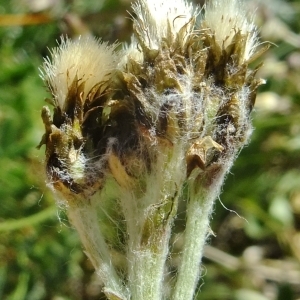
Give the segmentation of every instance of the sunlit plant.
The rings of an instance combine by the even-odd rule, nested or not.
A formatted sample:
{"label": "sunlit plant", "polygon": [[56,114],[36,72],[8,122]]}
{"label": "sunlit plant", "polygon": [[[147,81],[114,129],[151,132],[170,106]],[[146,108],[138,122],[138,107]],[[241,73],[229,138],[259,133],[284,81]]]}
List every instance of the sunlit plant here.
{"label": "sunlit plant", "polygon": [[[92,38],[81,38],[74,40],[62,38],[60,45],[51,52],[51,58],[46,58],[41,72],[42,76],[52,95],[53,114],[46,106],[41,112],[46,131],[41,142],[46,145],[46,169],[49,185],[55,194],[58,204],[67,211],[70,221],[78,231],[86,252],[94,267],[108,299],[156,300],[161,299],[186,300],[193,299],[201,270],[200,266],[204,245],[209,234],[209,221],[215,199],[219,194],[225,177],[242,147],[247,143],[252,130],[250,113],[254,105],[257,87],[264,81],[255,77],[258,67],[252,70],[248,67],[266,48],[259,49],[257,30],[244,8],[243,3],[237,0],[217,0],[208,2],[202,12],[184,0],[161,1],[139,0],[131,6],[134,12],[133,23],[134,34],[130,45],[118,50],[118,44],[111,45]],[[173,246],[179,231],[177,224],[184,222],[183,245],[180,253],[175,253]]]}

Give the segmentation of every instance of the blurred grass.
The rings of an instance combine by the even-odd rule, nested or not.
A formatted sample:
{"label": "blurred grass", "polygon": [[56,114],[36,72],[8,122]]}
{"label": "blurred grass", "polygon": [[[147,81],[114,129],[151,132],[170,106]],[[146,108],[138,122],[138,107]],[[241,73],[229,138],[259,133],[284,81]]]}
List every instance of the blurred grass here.
{"label": "blurred grass", "polygon": [[[36,0],[10,1],[0,0],[0,24],[6,17],[5,26],[0,26],[0,197],[1,201],[0,220],[0,299],[16,300],[27,299],[49,299],[58,300],[97,299],[101,297],[100,288],[94,281],[93,270],[82,250],[76,234],[69,226],[65,216],[57,210],[52,196],[46,187],[43,166],[43,150],[36,149],[43,133],[40,111],[47,94],[37,71],[50,47],[54,47],[61,34],[77,35],[90,32],[106,40],[128,41],[131,33],[130,21],[126,9],[130,10],[129,1],[114,0],[100,1],[92,0],[40,1]],[[272,299],[281,300],[300,299],[300,120],[300,22],[300,1],[285,1],[276,0],[263,2],[249,1],[249,5],[257,9],[257,21],[261,29],[262,40],[275,43],[264,57],[265,66],[258,75],[267,79],[267,84],[261,87],[253,117],[255,129],[250,144],[242,152],[228,177],[220,199],[216,204],[211,226],[216,235],[210,239],[211,248],[207,248],[204,264],[205,273],[199,287],[199,299],[231,300]],[[28,18],[22,18],[18,26],[8,17],[12,15],[29,16],[33,14],[36,24],[28,23]],[[48,3],[47,8],[40,3]]]}

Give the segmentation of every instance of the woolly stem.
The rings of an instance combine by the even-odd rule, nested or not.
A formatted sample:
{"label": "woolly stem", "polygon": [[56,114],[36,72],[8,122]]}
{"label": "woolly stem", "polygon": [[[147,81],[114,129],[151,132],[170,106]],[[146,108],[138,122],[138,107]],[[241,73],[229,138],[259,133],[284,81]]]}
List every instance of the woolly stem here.
{"label": "woolly stem", "polygon": [[130,288],[132,295],[132,300],[163,300],[163,291],[162,287],[164,279],[164,267],[168,251],[168,237],[165,237],[156,253],[155,253],[149,249],[135,251],[132,253],[135,257],[132,263],[132,268],[129,281],[130,283]]}
{"label": "woolly stem", "polygon": [[[184,181],[185,174],[181,172],[174,172],[174,170],[183,170],[183,160],[178,158],[183,157],[181,145],[176,145],[168,155],[163,155],[161,152],[157,160],[156,171],[147,178],[147,188],[141,198],[136,198],[131,194],[122,193],[126,197],[121,202],[127,224],[129,239],[128,244],[129,282],[132,300],[161,300],[165,298],[165,292],[167,289],[163,287],[165,274],[165,267],[167,256],[169,252],[169,242],[171,235],[171,228],[177,211],[178,201],[178,195]],[[135,218],[131,212],[137,212]]]}
{"label": "woolly stem", "polygon": [[108,297],[108,299],[118,299],[123,300],[128,299],[125,292],[120,279],[117,274],[113,266],[109,252],[102,233],[99,227],[97,212],[96,208],[92,205],[92,201],[90,202],[86,200],[87,203],[81,202],[79,206],[77,201],[76,206],[70,206],[68,209],[68,215],[71,222],[78,232],[81,240],[86,250],[86,252],[94,267],[98,276],[103,283],[105,288],[104,291]]}
{"label": "woolly stem", "polygon": [[[220,176],[213,179],[214,183],[209,186],[201,186],[197,192],[195,192],[195,185],[191,182],[190,189],[189,202],[187,206],[187,219],[185,231],[185,238],[182,258],[173,295],[172,300],[192,300],[200,274],[201,269],[200,265],[202,259],[204,246],[208,235],[209,225],[209,219],[213,206],[215,198],[219,195],[220,189],[223,182],[225,172],[221,172]],[[189,181],[194,183],[194,180]]]}
{"label": "woolly stem", "polygon": [[202,203],[194,200],[193,198],[188,205],[187,214],[188,215],[185,233],[185,243],[182,261],[180,267],[173,297],[173,300],[185,299],[186,300],[193,299],[195,289],[200,273],[200,265],[203,254],[203,249],[207,235],[209,220],[209,213],[210,209],[202,207]]}
{"label": "woolly stem", "polygon": [[145,213],[146,217],[140,225],[140,230],[137,236],[131,236],[129,243],[128,255],[129,271],[129,288],[131,292],[132,300],[163,300],[163,288],[165,264],[169,250],[169,242],[171,234],[171,227],[174,214],[174,211],[177,207],[177,196],[176,199],[171,199],[160,204],[154,205]]}

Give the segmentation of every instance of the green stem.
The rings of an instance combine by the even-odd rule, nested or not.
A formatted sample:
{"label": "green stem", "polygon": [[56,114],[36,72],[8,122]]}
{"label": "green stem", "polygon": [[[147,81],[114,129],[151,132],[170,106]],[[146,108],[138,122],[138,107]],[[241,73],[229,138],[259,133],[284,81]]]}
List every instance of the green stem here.
{"label": "green stem", "polygon": [[[161,300],[165,298],[165,292],[167,289],[164,285],[166,259],[169,253],[169,242],[171,235],[171,229],[178,205],[178,194],[183,184],[185,176],[184,172],[174,172],[174,170],[182,170],[185,163],[177,158],[183,156],[182,151],[182,145],[176,145],[172,151],[166,155],[161,154],[157,159],[155,172],[147,178],[147,187],[141,198],[123,200],[121,201],[127,225],[129,236],[128,248],[129,278],[128,282],[131,293],[131,300]],[[136,212],[136,217],[132,216],[132,212]],[[130,208],[125,209],[129,202]]]}
{"label": "green stem", "polygon": [[151,206],[146,213],[146,217],[139,233],[139,237],[130,241],[128,254],[129,270],[129,281],[132,300],[159,300],[163,299],[163,286],[166,260],[169,252],[169,242],[171,234],[171,226],[174,215],[177,209],[177,197],[174,197],[160,204]]}
{"label": "green stem", "polygon": [[162,288],[164,276],[164,267],[167,255],[168,245],[168,238],[162,243],[161,248],[158,253],[154,253],[149,249],[136,251],[132,254],[135,255],[135,259],[133,263],[132,268],[130,279],[130,287],[132,295],[132,300],[159,300],[163,299],[163,293]]}
{"label": "green stem", "polygon": [[204,208],[201,202],[194,199],[188,204],[187,213],[187,222],[185,232],[185,241],[183,254],[173,297],[173,300],[181,300],[183,299],[188,300],[193,299],[194,292],[200,275],[200,265],[203,254],[203,249],[207,236],[209,221],[210,208],[208,207]]}
{"label": "green stem", "polygon": [[[173,295],[172,300],[192,300],[194,296],[195,290],[199,279],[201,268],[200,266],[203,254],[204,246],[208,235],[210,215],[213,207],[214,201],[219,194],[221,186],[223,182],[225,172],[221,171],[213,180],[213,182],[207,187],[205,177],[200,188],[199,187],[195,193],[195,185],[190,183],[190,189],[189,202],[187,206],[187,221],[185,231],[184,249],[176,283]],[[194,182],[193,178],[190,182]]]}
{"label": "green stem", "polygon": [[9,231],[22,229],[27,226],[33,226],[40,223],[44,222],[49,219],[54,218],[55,218],[55,214],[57,210],[56,206],[51,206],[38,213],[18,220],[11,220],[3,222],[0,225],[0,232],[3,231]]}
{"label": "green stem", "polygon": [[99,277],[104,284],[104,291],[108,296],[109,299],[120,299],[124,300],[128,298],[121,281],[114,268],[112,263],[110,254],[104,238],[99,226],[99,222],[96,208],[92,204],[92,200],[83,202],[79,205],[68,207],[68,215],[71,222],[75,227],[78,232],[82,242],[86,250],[86,253],[91,261]]}

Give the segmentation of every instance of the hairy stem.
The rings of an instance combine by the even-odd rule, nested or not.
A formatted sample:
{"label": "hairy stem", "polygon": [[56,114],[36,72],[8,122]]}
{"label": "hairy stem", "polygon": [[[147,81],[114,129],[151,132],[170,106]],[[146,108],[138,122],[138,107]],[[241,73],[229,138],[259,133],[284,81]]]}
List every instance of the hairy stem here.
{"label": "hairy stem", "polygon": [[177,300],[184,299],[186,300],[193,299],[193,297],[196,285],[197,284],[200,272],[200,264],[203,254],[203,249],[207,235],[209,220],[209,210],[202,207],[201,202],[195,201],[195,199],[188,204],[187,214],[188,215],[185,233],[185,243],[183,255],[182,260],[180,267],[173,297],[173,300]]}
{"label": "hairy stem", "polygon": [[[184,182],[184,173],[180,172],[174,172],[174,170],[182,169],[183,160],[178,160],[178,155],[182,155],[180,147],[175,146],[172,152],[167,155],[160,154],[157,159],[156,172],[148,177],[148,184],[146,189],[139,199],[130,199],[131,195],[123,193],[124,197],[121,201],[127,225],[129,236],[128,246],[129,282],[132,300],[161,300],[165,298],[165,291],[167,290],[164,286],[165,268],[167,257],[169,253],[169,242],[171,235],[171,229],[177,212],[179,192]],[[136,217],[131,213],[136,212]]]}
{"label": "hairy stem", "polygon": [[204,246],[208,235],[209,225],[209,220],[215,199],[219,194],[221,186],[222,185],[225,172],[221,172],[217,178],[214,178],[214,184],[212,184],[208,187],[203,188],[199,188],[196,193],[194,184],[190,184],[190,189],[189,202],[187,206],[187,219],[185,233],[185,238],[182,258],[178,273],[177,282],[176,282],[172,300],[192,300],[193,298],[200,274],[201,269],[200,265],[202,259]]}
{"label": "hairy stem", "polygon": [[139,224],[140,229],[138,235],[132,236],[129,245],[128,253],[129,273],[129,282],[132,300],[160,300],[164,298],[164,288],[163,288],[166,258],[169,252],[169,242],[171,234],[171,228],[174,216],[177,209],[177,195],[174,200],[172,197],[158,204],[150,206],[145,213],[145,219]]}
{"label": "hairy stem", "polygon": [[165,240],[161,242],[160,249],[157,249],[156,253],[152,252],[151,249],[147,249],[133,252],[134,260],[132,263],[132,268],[130,272],[130,288],[132,295],[132,300],[159,300],[163,299],[163,290],[164,268],[166,259],[168,252],[168,243],[169,239],[165,236]]}
{"label": "hairy stem", "polygon": [[100,279],[104,284],[106,293],[110,299],[121,299],[123,300],[128,299],[122,285],[121,281],[116,272],[111,261],[111,257],[102,233],[99,227],[97,212],[96,208],[86,200],[87,203],[81,202],[81,205],[68,208],[68,215],[72,223],[79,233],[81,240],[86,250],[86,253],[91,261]]}

